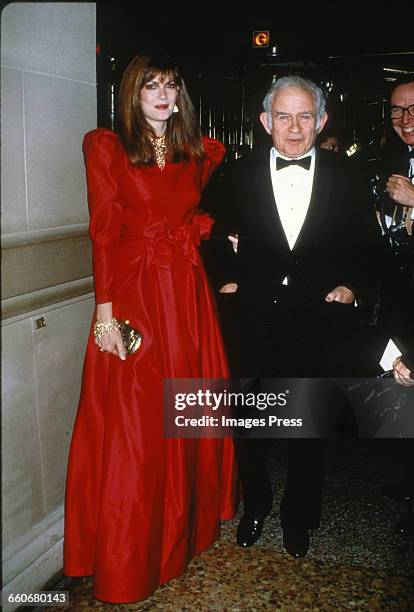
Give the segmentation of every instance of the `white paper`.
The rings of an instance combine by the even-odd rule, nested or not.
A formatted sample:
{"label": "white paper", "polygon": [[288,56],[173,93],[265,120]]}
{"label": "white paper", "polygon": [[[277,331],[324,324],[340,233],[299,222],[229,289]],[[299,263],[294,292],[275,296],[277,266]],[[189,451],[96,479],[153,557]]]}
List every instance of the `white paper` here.
{"label": "white paper", "polygon": [[391,370],[393,366],[392,365],[395,359],[402,354],[402,352],[393,341],[394,340],[390,339],[386,347],[382,357],[379,364],[383,369],[384,371]]}

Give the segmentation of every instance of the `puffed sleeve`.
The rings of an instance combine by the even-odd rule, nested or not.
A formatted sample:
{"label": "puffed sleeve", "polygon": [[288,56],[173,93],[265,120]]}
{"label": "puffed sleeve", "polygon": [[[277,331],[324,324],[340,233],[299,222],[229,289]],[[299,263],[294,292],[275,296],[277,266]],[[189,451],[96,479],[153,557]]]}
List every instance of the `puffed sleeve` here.
{"label": "puffed sleeve", "polygon": [[226,152],[225,146],[219,141],[209,137],[203,136],[202,139],[205,155],[202,178],[202,188],[203,190],[215,169],[219,166],[223,159]]}
{"label": "puffed sleeve", "polygon": [[89,231],[93,247],[93,267],[96,304],[111,302],[113,298],[115,269],[115,255],[120,233],[122,221],[122,207],[117,198],[117,176],[119,172],[122,153],[122,146],[116,134],[107,129],[97,129],[86,134],[83,143],[83,152],[85,161],[88,193],[88,203],[90,215]]}

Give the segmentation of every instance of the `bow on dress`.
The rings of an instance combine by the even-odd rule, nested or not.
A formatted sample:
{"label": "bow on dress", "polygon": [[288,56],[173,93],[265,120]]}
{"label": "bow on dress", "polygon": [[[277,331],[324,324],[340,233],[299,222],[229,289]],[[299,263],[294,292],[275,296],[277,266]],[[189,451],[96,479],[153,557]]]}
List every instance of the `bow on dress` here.
{"label": "bow on dress", "polygon": [[214,221],[207,213],[196,213],[193,217],[190,223],[184,224],[174,231],[170,228],[165,217],[150,217],[144,228],[144,237],[149,253],[150,261],[155,265],[165,268],[170,268],[173,260],[175,249],[179,247],[192,264],[196,266],[200,265],[200,257],[197,248],[202,240],[206,240],[209,238]]}

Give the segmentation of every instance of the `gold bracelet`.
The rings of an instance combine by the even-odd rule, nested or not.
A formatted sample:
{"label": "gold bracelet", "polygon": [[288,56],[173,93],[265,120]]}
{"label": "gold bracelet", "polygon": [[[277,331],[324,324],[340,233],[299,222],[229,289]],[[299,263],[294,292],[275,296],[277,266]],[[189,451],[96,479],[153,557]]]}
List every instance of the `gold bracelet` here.
{"label": "gold bracelet", "polygon": [[120,327],[116,318],[112,318],[110,321],[102,322],[95,322],[93,327],[94,331],[94,336],[100,340],[102,336]]}

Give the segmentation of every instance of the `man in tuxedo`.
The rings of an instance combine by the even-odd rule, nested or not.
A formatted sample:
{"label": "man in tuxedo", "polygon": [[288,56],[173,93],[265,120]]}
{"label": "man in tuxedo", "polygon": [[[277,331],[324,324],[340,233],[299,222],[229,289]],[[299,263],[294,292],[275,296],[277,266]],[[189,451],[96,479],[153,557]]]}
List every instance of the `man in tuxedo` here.
{"label": "man in tuxedo", "polygon": [[[383,229],[389,239],[388,276],[385,280],[389,311],[389,331],[400,339],[405,353],[394,362],[394,369],[396,381],[408,385],[413,384],[411,375],[414,371],[414,339],[413,335],[414,319],[414,118],[414,80],[403,79],[394,86],[390,98],[390,115],[393,129],[399,140],[397,144],[391,145],[385,150],[383,163],[385,175],[387,176],[386,190],[390,198],[385,204],[385,217],[382,221]],[[400,231],[394,232],[399,227]]]}
{"label": "man in tuxedo", "polygon": [[[384,209],[380,219],[388,246],[387,264],[383,278],[384,295],[386,310],[386,321],[383,333],[385,342],[391,337],[403,353],[394,360],[393,368],[396,381],[407,388],[407,396],[414,403],[414,79],[406,78],[397,82],[391,91],[390,102],[390,115],[393,131],[398,138],[397,142],[386,148],[383,161],[383,171],[387,179],[386,188],[389,198],[382,202]],[[402,441],[403,447],[404,483],[386,486],[384,492],[391,498],[414,502],[414,440],[407,438]],[[396,526],[396,532],[402,535],[414,536],[414,514],[410,514]]]}
{"label": "man in tuxedo", "polygon": [[[227,211],[214,283],[220,286],[221,311],[228,314],[223,326],[233,376],[266,378],[285,377],[325,378],[356,375],[360,373],[355,331],[358,313],[357,305],[374,276],[369,262],[374,255],[378,233],[370,194],[362,177],[340,156],[315,148],[315,142],[327,119],[323,92],[312,81],[294,75],[278,79],[266,95],[260,121],[272,140],[272,147],[235,162],[225,174],[223,185],[224,202]],[[288,439],[288,470],[280,511],[284,547],[294,557],[305,557],[309,547],[309,530],[319,527],[324,471],[325,440],[304,437]],[[235,441],[244,501],[244,513],[237,529],[237,541],[243,547],[251,546],[259,539],[265,518],[271,511],[273,499],[267,467],[270,439],[240,439]],[[238,234],[237,255],[225,236],[229,233]],[[321,409],[334,409],[335,395]],[[317,395],[312,398],[317,412],[321,412]]]}

